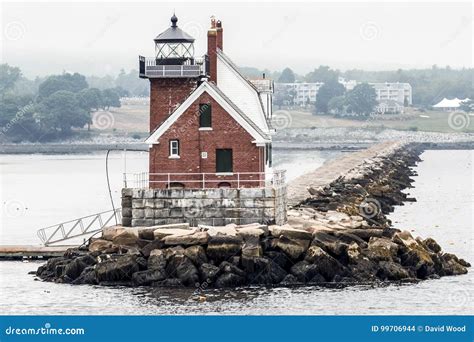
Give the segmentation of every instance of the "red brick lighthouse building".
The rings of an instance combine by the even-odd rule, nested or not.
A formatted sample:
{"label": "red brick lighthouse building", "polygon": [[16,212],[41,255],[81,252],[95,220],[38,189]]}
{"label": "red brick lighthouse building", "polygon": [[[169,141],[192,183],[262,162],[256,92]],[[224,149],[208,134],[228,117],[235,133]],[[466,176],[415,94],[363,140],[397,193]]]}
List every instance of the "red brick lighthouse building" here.
{"label": "red brick lighthouse building", "polygon": [[207,54],[201,58],[194,58],[194,38],[178,27],[178,18],[173,14],[170,27],[154,39],[156,51],[155,56],[151,58],[139,57],[140,77],[150,79],[150,135],[146,141],[149,145],[149,187],[158,189],[171,188],[199,189],[206,188],[247,188],[264,187],[273,177],[271,136],[273,131],[270,124],[273,86],[272,81],[264,78],[257,80],[248,80],[242,75],[237,67],[223,51],[224,40],[222,22],[211,18],[211,26],[207,34]]}

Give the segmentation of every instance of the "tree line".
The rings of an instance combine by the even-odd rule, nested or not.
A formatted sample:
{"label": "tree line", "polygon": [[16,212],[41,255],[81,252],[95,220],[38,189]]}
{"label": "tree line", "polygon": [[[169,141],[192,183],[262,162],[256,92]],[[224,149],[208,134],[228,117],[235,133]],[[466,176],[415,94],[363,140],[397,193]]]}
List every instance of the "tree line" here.
{"label": "tree line", "polygon": [[354,69],[342,72],[336,69],[332,69],[328,66],[320,66],[305,75],[300,75],[296,73],[290,68],[285,68],[279,73],[273,73],[274,80],[279,83],[307,82],[311,83],[322,82],[326,83],[332,81],[337,80],[339,76],[343,77],[347,80],[355,80],[362,83],[383,82],[394,82],[409,83],[412,87],[413,105],[422,108],[428,108],[445,98],[467,98],[474,99],[474,89],[471,82],[474,78],[474,68],[453,69],[448,66],[442,68],[434,65],[428,69],[401,69],[389,71],[370,71]]}
{"label": "tree line", "polygon": [[0,139],[17,142],[24,141],[44,141],[71,136],[74,128],[81,128],[92,124],[92,112],[101,109],[107,110],[111,107],[120,107],[120,97],[129,95],[128,91],[120,87],[101,89],[90,87],[85,76],[77,73],[64,73],[60,75],[52,75],[46,78],[35,87],[27,88],[31,91],[17,91],[18,84],[25,84],[25,80],[19,68],[10,66],[6,64],[0,64]]}

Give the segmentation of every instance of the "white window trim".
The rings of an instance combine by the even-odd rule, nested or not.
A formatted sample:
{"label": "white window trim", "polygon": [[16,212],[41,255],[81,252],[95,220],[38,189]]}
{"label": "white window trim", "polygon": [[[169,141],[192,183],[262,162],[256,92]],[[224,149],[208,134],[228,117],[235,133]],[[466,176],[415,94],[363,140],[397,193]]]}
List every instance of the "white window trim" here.
{"label": "white window trim", "polygon": [[212,127],[199,127],[199,131],[211,131],[213,130]]}
{"label": "white window trim", "polygon": [[[179,152],[180,154],[179,148],[180,150],[179,141],[180,140],[175,139],[171,139],[169,143],[169,158],[172,159],[179,159],[180,157]],[[173,153],[173,143],[177,143],[176,150],[177,148],[177,153]]]}

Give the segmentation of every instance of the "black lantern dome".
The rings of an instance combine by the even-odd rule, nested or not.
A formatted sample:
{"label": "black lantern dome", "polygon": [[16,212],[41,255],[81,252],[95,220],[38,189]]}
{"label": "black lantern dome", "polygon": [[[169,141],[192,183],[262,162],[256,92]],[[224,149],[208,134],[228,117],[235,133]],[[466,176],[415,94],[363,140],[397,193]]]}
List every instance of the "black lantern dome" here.
{"label": "black lantern dome", "polygon": [[188,60],[193,60],[194,56],[194,38],[179,28],[177,24],[178,19],[174,13],[171,19],[171,27],[160,34],[154,39],[156,52],[156,58],[157,64],[168,65],[179,65],[183,64]]}

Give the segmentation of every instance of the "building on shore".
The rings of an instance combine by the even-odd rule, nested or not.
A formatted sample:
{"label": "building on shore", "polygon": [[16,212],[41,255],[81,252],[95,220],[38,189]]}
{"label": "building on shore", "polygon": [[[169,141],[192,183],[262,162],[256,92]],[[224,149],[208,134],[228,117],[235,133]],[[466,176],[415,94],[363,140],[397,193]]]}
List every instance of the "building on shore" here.
{"label": "building on shore", "polygon": [[283,223],[286,219],[284,171],[274,171],[272,165],[272,135],[275,130],[271,127],[273,82],[265,78],[251,81],[245,78],[224,51],[223,23],[213,18],[207,34],[207,54],[199,58],[194,56],[194,38],[177,26],[178,18],[173,14],[170,27],[154,39],[156,56],[148,58],[139,56],[139,77],[150,80],[150,134],[146,141],[149,146],[149,171],[134,176],[127,182],[122,194],[125,199],[122,212],[124,225],[139,226],[187,222],[194,224],[220,225],[229,223],[272,222]]}
{"label": "building on shore", "polygon": [[294,105],[303,107],[309,105],[313,105],[316,101],[316,96],[319,89],[324,83],[320,82],[313,83],[301,82],[295,82],[293,83],[278,83],[277,86],[276,91],[282,91],[287,93],[287,99],[285,105]]}
{"label": "building on shore", "polygon": [[400,103],[394,100],[380,100],[375,109],[376,113],[381,114],[403,114],[404,112],[405,107]]}
{"label": "building on shore", "polygon": [[[376,98],[379,103],[377,110],[382,113],[402,113],[405,107],[412,104],[412,86],[408,83],[401,83],[397,82],[393,83],[387,82],[381,83],[369,83],[374,89],[376,93]],[[283,105],[304,107],[315,104],[318,91],[325,84],[322,82],[311,83],[303,82],[296,82],[292,83],[276,83],[275,90],[276,93],[284,93],[284,98]],[[342,77],[338,77],[338,82],[343,85],[346,91],[352,91],[354,87],[361,83],[354,80],[346,80]]]}
{"label": "building on shore", "polygon": [[373,86],[376,92],[377,97],[377,101],[382,102],[391,101],[395,101],[405,107],[411,105],[412,105],[412,88],[409,83],[389,82],[384,82],[380,83],[368,83]]}

